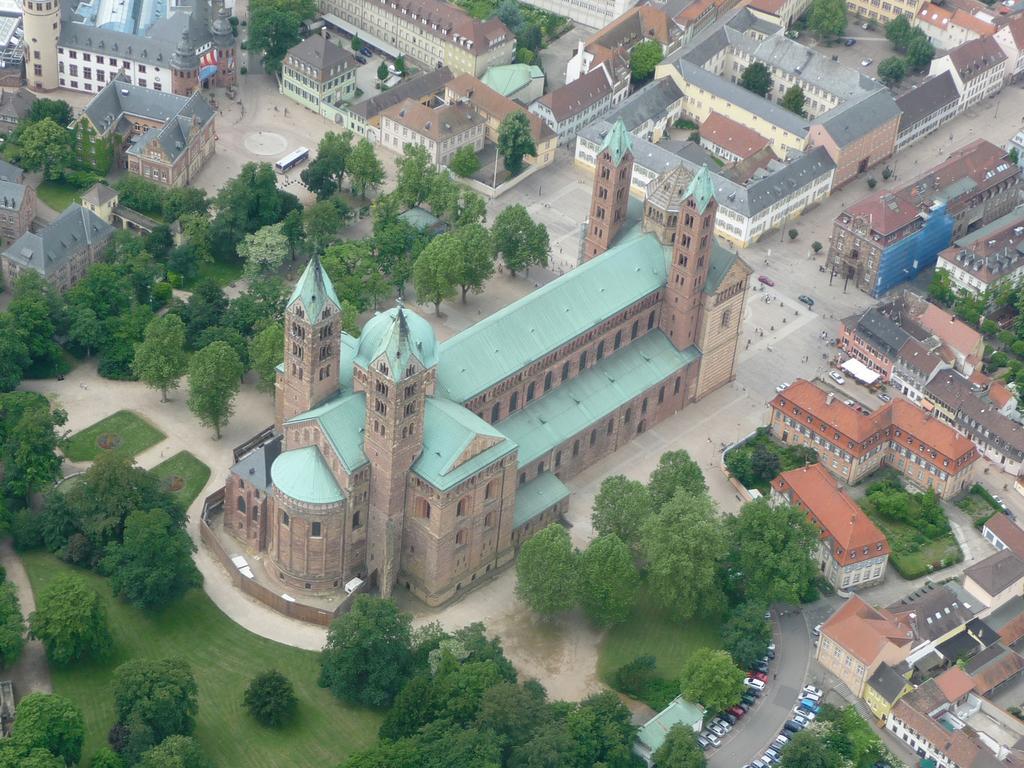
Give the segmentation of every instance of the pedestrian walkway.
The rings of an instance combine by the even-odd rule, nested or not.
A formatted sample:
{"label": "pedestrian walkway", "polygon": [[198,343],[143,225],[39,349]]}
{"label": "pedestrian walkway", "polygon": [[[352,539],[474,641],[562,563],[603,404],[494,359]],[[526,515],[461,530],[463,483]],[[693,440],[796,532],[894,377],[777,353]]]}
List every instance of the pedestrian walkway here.
{"label": "pedestrian walkway", "polygon": [[[21,657],[5,671],[5,677],[13,682],[16,701],[30,693],[37,692],[48,693],[52,692],[52,685],[48,663],[43,645],[39,640],[29,639],[24,647]],[[35,598],[27,574],[20,558],[13,548],[10,539],[0,542],[0,564],[5,569],[7,580],[15,586],[23,616],[27,624],[29,615],[36,609]]]}

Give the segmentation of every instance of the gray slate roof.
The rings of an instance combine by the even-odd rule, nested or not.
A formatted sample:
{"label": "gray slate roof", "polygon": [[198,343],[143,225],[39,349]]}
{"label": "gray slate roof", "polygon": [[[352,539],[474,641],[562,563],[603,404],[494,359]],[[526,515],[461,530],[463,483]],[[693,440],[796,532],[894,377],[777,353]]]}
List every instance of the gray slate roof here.
{"label": "gray slate roof", "polygon": [[282,448],[283,436],[278,435],[244,456],[231,468],[231,472],[263,491],[267,491],[271,484],[270,468],[276,458],[280,455]]}
{"label": "gray slate roof", "polygon": [[907,680],[903,677],[892,667],[883,661],[869,679],[868,684],[889,703],[893,703],[907,684]]}
{"label": "gray slate roof", "polygon": [[25,233],[7,248],[3,255],[20,266],[33,269],[45,276],[56,271],[73,256],[92,244],[101,245],[112,236],[115,230],[112,226],[76,202],[70,206],[55,220],[38,233]]}
{"label": "gray slate roof", "polygon": [[24,181],[24,171],[19,167],[4,160],[0,160],[0,180],[21,183]]}
{"label": "gray slate roof", "polygon": [[844,147],[858,140],[875,129],[900,115],[900,110],[888,89],[883,88],[858,101],[852,99],[820,116],[816,122],[822,125],[839,147]]}
{"label": "gray slate roof", "polygon": [[664,77],[644,86],[619,104],[616,108],[605,120],[614,125],[617,120],[622,120],[627,130],[631,131],[647,121],[665,115],[671,105],[683,98],[682,92],[671,77]]}
{"label": "gray slate roof", "polygon": [[321,35],[312,35],[293,47],[288,51],[287,56],[293,57],[318,70],[328,70],[338,66],[345,70],[354,68],[359,65],[352,54],[333,42],[328,40]]}
{"label": "gray slate roof", "polygon": [[375,116],[386,109],[410,98],[418,100],[427,95],[442,91],[446,83],[453,79],[453,75],[450,69],[446,66],[441,68],[428,71],[416,76],[406,78],[398,85],[374,97],[349,106],[348,111],[367,120]]}
{"label": "gray slate roof", "polygon": [[905,93],[896,99],[896,103],[902,114],[900,125],[901,131],[910,127],[926,119],[933,114],[959,99],[959,93],[950,71],[944,71],[941,75],[930,78],[916,88]]}
{"label": "gray slate roof", "polygon": [[22,184],[4,180],[0,180],[0,209],[20,211],[24,201],[26,187]]}
{"label": "gray slate roof", "polygon": [[906,342],[913,337],[900,326],[900,325],[875,306],[863,313],[856,324],[856,329],[859,334],[866,337],[889,356],[895,358]]}

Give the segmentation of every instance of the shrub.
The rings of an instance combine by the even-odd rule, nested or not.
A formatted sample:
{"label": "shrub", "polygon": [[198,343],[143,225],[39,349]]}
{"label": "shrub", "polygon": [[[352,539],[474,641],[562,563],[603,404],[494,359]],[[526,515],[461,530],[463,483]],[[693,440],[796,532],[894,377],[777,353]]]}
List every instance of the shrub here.
{"label": "shrub", "polygon": [[887,166],[883,168],[883,169],[881,174],[884,180],[888,180],[893,175],[893,171],[891,167]]}
{"label": "shrub", "polygon": [[243,699],[244,705],[252,717],[265,726],[276,727],[284,724],[293,718],[297,707],[297,701],[292,684],[284,675],[275,670],[268,670],[253,678],[246,690]]}
{"label": "shrub", "polygon": [[683,118],[678,118],[673,124],[674,127],[681,130],[695,130],[698,128],[697,124],[690,120]]}
{"label": "shrub", "polygon": [[798,236],[798,230],[795,228],[790,228],[787,233],[790,240],[795,240]]}
{"label": "shrub", "polygon": [[812,249],[816,255],[818,253],[823,249],[822,243],[818,241],[814,241],[811,245]]}
{"label": "shrub", "polygon": [[867,182],[869,188],[873,189],[875,188],[877,184],[877,180],[872,176],[873,177],[868,177]]}
{"label": "shrub", "polygon": [[158,282],[153,286],[152,293],[152,302],[155,307],[163,307],[169,302],[172,297],[173,291],[172,285],[168,282]]}
{"label": "shrub", "polygon": [[43,546],[43,533],[40,514],[28,508],[24,508],[15,512],[11,521],[10,530],[14,546],[19,551],[25,551],[37,549]]}
{"label": "shrub", "polygon": [[247,67],[243,65],[244,66],[241,66],[239,71],[242,76],[247,75]]}

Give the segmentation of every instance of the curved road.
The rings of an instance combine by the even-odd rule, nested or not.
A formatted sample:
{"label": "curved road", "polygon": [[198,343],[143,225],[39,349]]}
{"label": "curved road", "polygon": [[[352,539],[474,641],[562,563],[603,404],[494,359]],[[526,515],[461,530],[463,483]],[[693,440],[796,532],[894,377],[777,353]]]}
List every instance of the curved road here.
{"label": "curved road", "polygon": [[708,768],[738,768],[761,756],[780,731],[788,717],[805,682],[812,649],[808,628],[802,613],[789,613],[776,619],[776,657],[770,670],[773,676],[756,705],[723,740],[723,746],[708,756]]}

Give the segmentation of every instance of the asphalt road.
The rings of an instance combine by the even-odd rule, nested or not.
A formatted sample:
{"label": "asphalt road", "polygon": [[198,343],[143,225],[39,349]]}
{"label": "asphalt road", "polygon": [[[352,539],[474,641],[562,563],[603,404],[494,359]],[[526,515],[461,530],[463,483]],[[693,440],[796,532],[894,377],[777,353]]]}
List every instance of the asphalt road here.
{"label": "asphalt road", "polygon": [[812,650],[808,628],[802,613],[790,613],[777,618],[775,637],[776,651],[767,688],[754,707],[723,740],[723,746],[708,755],[709,768],[738,768],[761,756],[780,731],[797,699],[797,695],[805,683],[805,677]]}

